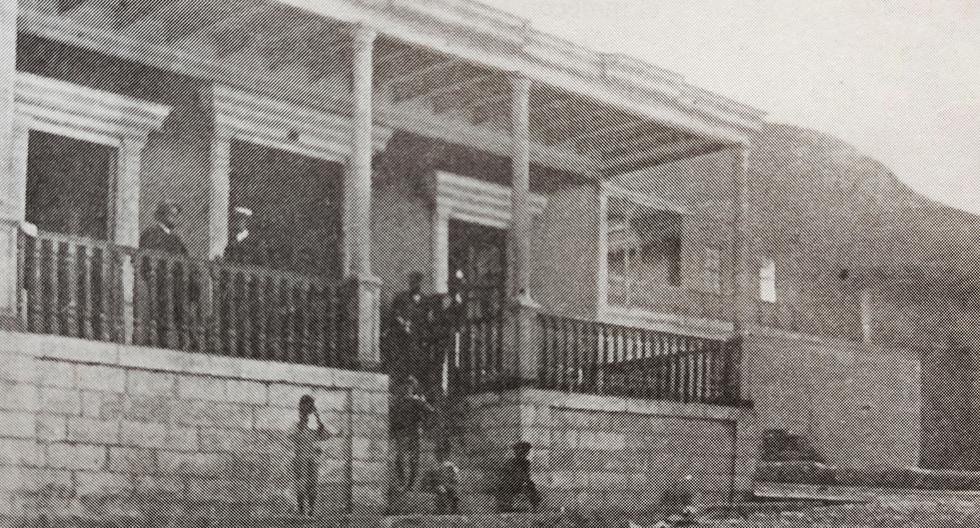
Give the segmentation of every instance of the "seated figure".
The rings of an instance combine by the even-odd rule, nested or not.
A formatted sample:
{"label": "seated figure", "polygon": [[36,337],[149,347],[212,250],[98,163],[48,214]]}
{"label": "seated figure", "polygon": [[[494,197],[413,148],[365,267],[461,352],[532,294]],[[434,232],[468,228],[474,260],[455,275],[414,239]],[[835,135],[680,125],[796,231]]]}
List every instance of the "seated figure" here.
{"label": "seated figure", "polygon": [[526,511],[526,508],[520,506],[522,502],[526,502],[532,512],[537,510],[541,498],[531,477],[529,456],[531,449],[531,444],[524,441],[513,444],[514,456],[506,461],[502,469],[500,483],[497,493],[498,508],[502,513]]}

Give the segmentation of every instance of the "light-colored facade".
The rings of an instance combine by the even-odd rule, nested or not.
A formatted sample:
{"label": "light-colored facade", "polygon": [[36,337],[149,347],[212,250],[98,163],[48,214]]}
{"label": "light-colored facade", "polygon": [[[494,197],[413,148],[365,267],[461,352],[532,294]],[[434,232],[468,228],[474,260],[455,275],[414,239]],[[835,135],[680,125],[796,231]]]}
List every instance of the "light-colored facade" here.
{"label": "light-colored facade", "polygon": [[[471,391],[459,419],[473,509],[487,508],[488,460],[499,459],[515,439],[533,442],[553,505],[645,506],[657,501],[664,474],[697,473],[705,497],[718,499],[748,487],[756,436],[748,386],[765,368],[740,355],[739,341],[756,322],[759,278],[747,221],[746,162],[762,113],[688,84],[677,75],[627,57],[599,54],[536,31],[526,21],[466,0],[180,1],[120,2],[21,0],[3,2],[0,19],[0,150],[6,162],[0,194],[0,316],[15,338],[7,371],[11,385],[67,403],[49,412],[33,403],[7,404],[10,420],[24,427],[8,442],[18,454],[3,463],[20,471],[25,488],[65,485],[65,504],[18,507],[16,488],[3,495],[13,515],[84,508],[84,495],[115,498],[167,488],[187,502],[214,495],[273,509],[283,504],[281,432],[290,426],[292,400],[311,390],[346,427],[325,458],[327,493],[340,510],[381,510],[386,504],[387,442],[375,439],[386,430],[388,376],[367,372],[382,363],[385,312],[412,272],[422,273],[425,293],[445,294],[459,269],[484,280],[503,300],[491,317],[466,322],[454,366]],[[274,242],[269,266],[229,264],[223,257],[236,229],[229,213],[236,207],[254,208]],[[182,257],[137,248],[162,200],[176,200],[184,216],[176,229],[189,251]],[[53,153],[103,162],[77,165],[61,196],[96,196],[83,218],[62,213],[78,204],[57,202],[44,178],[66,178],[48,163]],[[693,436],[719,440],[672,451],[653,447],[656,430],[682,443]],[[277,468],[252,479],[241,468],[264,463]],[[640,460],[646,473],[628,476],[621,467]],[[235,496],[235,486],[255,488],[261,497]],[[644,427],[621,424],[639,414]],[[153,461],[149,469],[118,460]],[[597,492],[594,478],[610,484]]]}

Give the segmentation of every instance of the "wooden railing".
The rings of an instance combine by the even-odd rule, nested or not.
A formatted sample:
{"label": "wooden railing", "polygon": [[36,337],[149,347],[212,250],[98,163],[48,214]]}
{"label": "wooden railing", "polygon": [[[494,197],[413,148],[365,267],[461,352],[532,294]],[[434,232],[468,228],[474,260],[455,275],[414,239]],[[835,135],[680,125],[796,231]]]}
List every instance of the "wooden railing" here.
{"label": "wooden railing", "polygon": [[121,247],[106,243],[45,233],[35,237],[21,236],[21,320],[28,331],[221,355],[346,368],[354,367],[354,358],[341,351],[341,298],[336,288],[322,279],[288,272],[189,259],[169,254]]}
{"label": "wooden railing", "polygon": [[45,234],[38,237],[20,236],[19,244],[21,299],[19,306],[21,322],[27,331],[107,341],[123,341],[123,332],[121,284],[122,278],[118,251],[110,244],[68,236]]}
{"label": "wooden railing", "polygon": [[452,362],[455,372],[452,378],[455,386],[454,390],[466,393],[493,388],[503,381],[504,370],[503,359],[503,318],[498,313],[484,318],[463,320],[457,325],[454,337],[456,348],[450,353],[454,357]]}
{"label": "wooden railing", "polygon": [[739,388],[741,351],[738,341],[725,341],[686,336],[548,315],[540,315],[541,341],[539,385],[546,389],[679,401],[687,403],[696,402],[726,405],[741,405]]}

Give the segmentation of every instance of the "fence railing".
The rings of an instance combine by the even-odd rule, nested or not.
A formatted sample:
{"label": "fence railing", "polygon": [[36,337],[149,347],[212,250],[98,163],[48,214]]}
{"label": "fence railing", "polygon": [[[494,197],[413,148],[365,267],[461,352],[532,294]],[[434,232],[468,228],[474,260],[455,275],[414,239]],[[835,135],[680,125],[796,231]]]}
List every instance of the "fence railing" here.
{"label": "fence railing", "polygon": [[539,385],[546,389],[643,398],[728,405],[741,405],[739,384],[740,376],[741,347],[738,341],[725,341],[679,335],[549,315],[540,315],[541,341]]}
{"label": "fence railing", "polygon": [[451,353],[453,357],[452,362],[455,372],[452,378],[455,384],[454,389],[465,393],[492,388],[503,381],[504,370],[503,359],[504,335],[503,318],[498,313],[484,318],[463,320],[457,326],[453,337],[455,349]]}
{"label": "fence railing", "polygon": [[123,334],[121,283],[122,278],[118,251],[110,244],[68,236],[46,234],[36,237],[22,236],[19,240],[19,282],[22,292],[19,309],[22,324],[28,331],[107,341],[121,341]]}
{"label": "fence railing", "polygon": [[354,358],[341,351],[342,300],[336,287],[322,279],[284,271],[189,259],[164,253],[126,248],[102,242],[45,233],[21,237],[21,320],[28,331],[221,355],[346,368],[354,366]]}

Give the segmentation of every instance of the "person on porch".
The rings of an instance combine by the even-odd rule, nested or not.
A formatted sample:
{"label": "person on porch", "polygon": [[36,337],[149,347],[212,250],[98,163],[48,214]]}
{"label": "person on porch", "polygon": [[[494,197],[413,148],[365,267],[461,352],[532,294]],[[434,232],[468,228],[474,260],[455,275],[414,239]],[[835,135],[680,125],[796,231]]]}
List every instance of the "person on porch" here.
{"label": "person on porch", "polygon": [[188,254],[185,244],[175,230],[181,211],[180,205],[170,200],[164,200],[158,204],[154,215],[155,223],[140,234],[140,248],[183,256]]}
{"label": "person on porch", "polygon": [[[161,263],[149,256],[142,258],[143,279],[150,291],[151,299],[147,308],[151,311],[148,323],[151,329],[148,339],[152,345],[173,345],[181,347],[191,344],[193,333],[190,328],[189,316],[193,309],[191,305],[199,300],[199,286],[195,279],[187,274],[187,264],[171,262],[167,264],[163,273],[158,272],[153,280],[151,269],[160,267]],[[187,248],[176,230],[181,211],[180,207],[175,201],[165,200],[159,203],[155,211],[155,223],[140,233],[140,249],[184,257],[188,255]],[[166,292],[172,292],[172,296]]]}
{"label": "person on porch", "polygon": [[264,255],[263,248],[258,239],[250,230],[254,213],[249,207],[237,206],[232,209],[231,215],[233,231],[229,241],[224,251],[224,259],[228,262],[238,264],[244,264],[258,266],[267,266],[267,260]]}
{"label": "person on porch", "polygon": [[423,360],[422,355],[425,351],[428,331],[426,299],[422,292],[423,275],[418,272],[413,272],[408,275],[408,289],[394,296],[391,305],[390,317],[385,334],[386,362],[392,367],[392,374],[400,377],[411,375],[417,380],[423,380],[429,377],[427,362]]}

